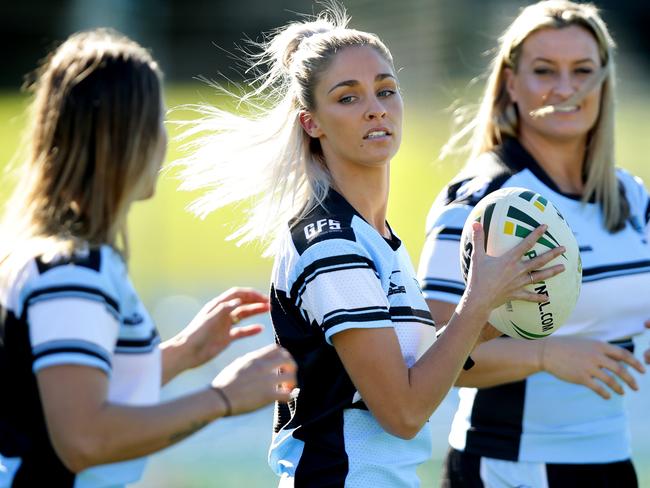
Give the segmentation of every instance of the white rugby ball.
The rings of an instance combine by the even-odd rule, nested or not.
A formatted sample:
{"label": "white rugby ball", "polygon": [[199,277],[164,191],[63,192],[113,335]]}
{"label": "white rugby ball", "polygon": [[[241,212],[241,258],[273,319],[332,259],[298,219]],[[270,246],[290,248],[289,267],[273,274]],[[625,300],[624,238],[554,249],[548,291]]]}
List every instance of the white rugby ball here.
{"label": "white rugby ball", "polygon": [[550,262],[544,268],[561,263],[565,265],[565,271],[551,278],[525,287],[530,291],[547,295],[549,299],[541,303],[517,300],[509,301],[492,311],[489,321],[497,329],[511,337],[529,339],[540,339],[549,335],[564,323],[574,309],[581,289],[582,267],[577,241],[566,221],[554,205],[540,194],[524,188],[504,188],[491,193],[480,200],[466,221],[461,238],[461,266],[463,277],[466,281],[472,254],[471,231],[473,221],[481,222],[484,230],[487,255],[500,256],[515,246],[541,224],[549,226],[545,233],[522,259],[527,260],[558,246],[564,246],[567,251]]}

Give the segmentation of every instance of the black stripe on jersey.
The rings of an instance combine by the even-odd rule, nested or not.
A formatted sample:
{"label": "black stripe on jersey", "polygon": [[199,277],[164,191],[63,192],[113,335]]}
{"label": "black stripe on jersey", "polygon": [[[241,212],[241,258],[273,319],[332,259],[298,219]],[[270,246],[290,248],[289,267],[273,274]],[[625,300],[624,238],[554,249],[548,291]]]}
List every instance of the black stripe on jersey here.
{"label": "black stripe on jersey", "polygon": [[362,268],[371,269],[378,277],[378,273],[372,260],[363,256],[355,254],[348,254],[344,255],[334,256],[318,259],[306,266],[291,288],[289,295],[295,297],[298,307],[300,304],[300,298],[307,284],[315,279],[319,274],[347,269]]}
{"label": "black stripe on jersey", "polygon": [[422,287],[423,291],[437,291],[449,293],[460,296],[464,293],[465,288],[465,284],[461,282],[453,280],[426,278]]}
{"label": "black stripe on jersey", "polygon": [[440,226],[433,229],[431,234],[435,239],[440,240],[444,240],[459,241],[461,237],[463,228],[456,228]]}
{"label": "black stripe on jersey", "polygon": [[410,307],[390,307],[389,312],[392,320],[402,322],[416,322],[434,326],[435,324],[429,311],[414,309]]}
{"label": "black stripe on jersey", "polygon": [[110,369],[111,363],[109,358],[95,350],[88,349],[83,347],[75,346],[55,346],[53,347],[47,348],[35,354],[34,355],[34,361],[35,361],[46,356],[64,353],[78,353],[94,357],[101,360],[107,364]]}
{"label": "black stripe on jersey", "polygon": [[118,339],[115,350],[116,353],[145,353],[151,351],[160,341],[160,339],[156,329],[154,329],[148,338],[140,339],[123,339],[125,338]]}
{"label": "black stripe on jersey", "polygon": [[477,389],[471,413],[471,425],[466,434],[466,442],[465,451],[498,459],[517,461],[518,459],[523,428],[523,417],[526,386],[525,380],[489,388]]}
{"label": "black stripe on jersey", "polygon": [[326,321],[334,315],[341,313],[357,313],[375,311],[387,312],[387,307],[377,306],[372,306],[370,307],[362,307],[358,308],[350,309],[343,308],[334,310],[327,313],[323,316],[323,321]]}
{"label": "black stripe on jersey", "polygon": [[629,338],[627,339],[611,341],[609,343],[616,346],[623,348],[632,353],[634,353],[635,349],[635,345],[633,339]]}
{"label": "black stripe on jersey", "polygon": [[648,199],[648,202],[646,206],[645,213],[645,222],[646,224],[650,223],[650,199]]}
{"label": "black stripe on jersey", "polygon": [[647,272],[650,272],[650,260],[644,260],[642,261],[632,262],[613,265],[608,265],[583,269],[583,282],[590,282],[608,278],[635,274]]}
{"label": "black stripe on jersey", "polygon": [[100,271],[101,253],[100,249],[93,249],[83,256],[76,254],[72,256],[46,263],[42,261],[42,257],[37,257],[35,260],[39,273],[42,274],[53,268],[71,264],[84,267],[98,272]]}
{"label": "black stripe on jersey", "polygon": [[[378,321],[383,321],[387,320],[390,321],[391,317],[387,309],[382,309],[378,307],[377,311],[372,311],[361,313],[344,313],[338,314],[328,320],[324,320],[321,326],[324,332],[337,325],[348,322],[355,323],[360,323]],[[353,308],[352,312],[354,312]]]}
{"label": "black stripe on jersey", "polygon": [[29,294],[25,300],[25,303],[28,304],[36,298],[46,295],[53,295],[51,299],[62,298],[57,296],[59,294],[63,294],[71,292],[87,294],[96,296],[118,314],[120,310],[119,304],[116,300],[99,289],[95,288],[78,285],[62,285],[60,286],[55,286],[38,289]]}

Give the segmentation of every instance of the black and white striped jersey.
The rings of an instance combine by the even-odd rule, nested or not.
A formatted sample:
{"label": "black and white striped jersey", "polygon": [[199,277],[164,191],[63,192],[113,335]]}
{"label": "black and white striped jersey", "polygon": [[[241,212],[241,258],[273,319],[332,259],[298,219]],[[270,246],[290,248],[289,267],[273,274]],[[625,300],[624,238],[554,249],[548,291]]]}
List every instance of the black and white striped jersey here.
{"label": "black and white striped jersey", "polygon": [[366,408],[331,343],[333,335],[350,328],[393,328],[398,338],[405,362],[410,367],[423,351],[425,341],[434,341],[435,328],[404,246],[396,236],[386,239],[364,220],[346,200],[332,189],[326,200],[303,219],[289,223],[285,240],[274,266],[271,294],[271,313],[277,341],[293,355],[298,365],[298,396],[289,406],[277,405],[274,433],[269,459],[272,467],[278,475],[295,479],[295,486],[329,486],[416,486],[415,467],[427,459],[431,451],[430,433],[426,426],[412,441],[404,441],[385,432]]}
{"label": "black and white striped jersey", "polygon": [[58,365],[76,365],[97,368],[109,376],[108,401],[127,405],[146,405],[158,402],[161,383],[161,362],[158,333],[131,284],[122,257],[108,245],[66,258],[56,258],[46,263],[39,257],[29,260],[0,291],[0,375],[6,395],[0,403],[0,486],[47,486],[83,488],[116,487],[136,481],[141,475],[145,461],[141,459],[90,468],[76,475],[68,470],[55,453],[48,436],[37,387],[35,374],[42,369]]}
{"label": "black and white striped jersey", "polygon": [[[620,169],[617,173],[621,189],[629,203],[632,212],[623,230],[611,234],[603,227],[600,207],[594,203],[583,204],[577,196],[562,193],[527,151],[514,139],[508,138],[496,152],[482,155],[454,182],[439,195],[430,212],[427,223],[427,237],[419,266],[418,275],[426,299],[457,303],[464,290],[459,263],[460,232],[471,210],[482,197],[495,190],[506,187],[529,188],[553,202],[573,230],[579,245],[583,268],[582,290],[574,312],[554,336],[576,336],[618,343],[624,347],[632,348],[631,337],[642,332],[644,321],[650,317],[650,303],[640,290],[650,290],[650,247],[648,243],[648,195],[641,181]],[[538,373],[522,381],[484,389],[460,388],[460,407],[456,414],[449,439],[453,448],[493,458],[550,463],[590,463],[611,462],[630,458],[630,448],[626,414],[622,396],[616,395],[606,401],[584,386],[566,383],[547,373]]]}

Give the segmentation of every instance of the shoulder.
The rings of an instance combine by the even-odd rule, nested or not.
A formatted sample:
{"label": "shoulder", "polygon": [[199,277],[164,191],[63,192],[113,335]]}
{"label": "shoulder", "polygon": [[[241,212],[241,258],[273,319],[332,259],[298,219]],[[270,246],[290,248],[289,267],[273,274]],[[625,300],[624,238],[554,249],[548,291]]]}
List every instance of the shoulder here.
{"label": "shoulder", "polygon": [[616,173],[621,190],[629,205],[632,218],[642,219],[647,224],[650,219],[650,197],[643,181],[640,177],[636,176],[621,168],[617,168]]}
{"label": "shoulder", "polygon": [[502,187],[507,180],[523,169],[506,158],[501,150],[484,153],[469,162],[464,169],[445,189],[447,203],[462,203],[474,206],[478,201],[486,195]]}
{"label": "shoulder", "polygon": [[353,221],[357,215],[352,206],[337,193],[330,191],[330,195],[322,203],[315,205],[303,218],[296,218],[289,222],[289,228],[291,240],[296,252],[300,255],[304,254],[310,248],[320,243],[327,243],[331,246],[343,245],[347,242],[358,242],[353,225]]}
{"label": "shoulder", "polygon": [[648,195],[645,185],[642,179],[621,168],[617,168],[616,173],[619,183],[624,191],[626,196],[632,205],[634,200],[643,200],[647,199]]}
{"label": "shoulder", "polygon": [[14,282],[17,289],[17,309],[21,310],[26,306],[43,301],[60,298],[83,298],[100,302],[116,314],[119,314],[120,276],[126,277],[126,270],[125,263],[117,252],[108,246],[102,246],[98,248],[68,254],[58,253],[48,257],[42,256],[33,257],[26,265],[21,274],[23,278],[18,282]]}
{"label": "shoulder", "polygon": [[273,273],[273,281],[277,288],[288,289],[293,284],[309,277],[346,270],[363,269],[378,273],[373,250],[368,245],[369,240],[368,235],[361,235],[367,232],[365,222],[347,202],[339,196],[328,198],[323,204],[314,208],[303,217],[290,222],[276,257]]}
{"label": "shoulder", "polygon": [[428,235],[435,228],[444,233],[446,228],[456,228],[455,232],[462,227],[472,208],[486,195],[500,188],[514,175],[520,171],[520,169],[506,162],[498,152],[489,152],[481,155],[467,164],[466,168],[458,175],[443,189],[434,202],[427,217],[426,229]]}

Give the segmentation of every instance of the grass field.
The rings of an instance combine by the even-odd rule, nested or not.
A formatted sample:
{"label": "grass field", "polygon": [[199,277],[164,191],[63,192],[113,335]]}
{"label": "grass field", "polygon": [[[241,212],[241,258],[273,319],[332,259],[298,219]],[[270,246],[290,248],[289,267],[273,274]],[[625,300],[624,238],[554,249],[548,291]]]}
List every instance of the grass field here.
{"label": "grass field", "polygon": [[[155,199],[135,204],[130,218],[131,274],[144,300],[158,322],[163,336],[167,337],[195,312],[201,301],[233,284],[253,284],[266,288],[272,262],[260,258],[260,249],[254,246],[238,247],[224,238],[233,231],[239,213],[237,209],[220,210],[202,222],[184,209],[197,195],[175,191],[178,183],[171,175],[164,175],[160,180]],[[212,426],[185,442],[154,457],[145,478],[137,487],[207,487],[274,486],[274,477],[265,465],[265,453],[270,437],[270,411],[263,411],[238,419],[230,419]],[[449,115],[436,108],[449,101],[411,100],[407,96],[405,129],[402,148],[392,164],[392,182],[389,206],[389,220],[407,246],[414,261],[418,258],[424,239],[424,221],[431,202],[443,185],[459,168],[458,162],[436,162],[438,151],[449,133]],[[646,97],[623,97],[619,112],[617,136],[617,152],[620,165],[650,182],[650,139],[647,135],[647,115],[650,105]],[[0,169],[12,158],[19,144],[19,135],[25,122],[26,99],[11,91],[0,94]],[[632,434],[641,451],[637,459],[643,486],[650,486],[650,422],[645,414],[650,408],[650,382],[645,381],[646,389],[636,407],[643,425]],[[211,368],[191,374],[168,390],[168,396],[206,383],[219,365],[244,349],[272,339],[269,332],[262,337],[228,353]],[[168,107],[205,100],[215,101],[208,88],[196,85],[169,87],[166,98]],[[438,459],[443,455],[447,426],[455,400],[450,399],[434,418]],[[421,469],[424,487],[435,486],[440,462],[432,461]],[[167,160],[179,158],[178,143],[173,140],[176,131],[170,126],[171,141]],[[8,177],[0,187],[0,204],[9,196],[11,183]],[[182,117],[182,113],[172,114],[171,119]]]}
{"label": "grass field", "polygon": [[[189,214],[184,208],[198,195],[176,191],[178,183],[171,174],[164,174],[160,179],[155,199],[135,204],[131,214],[130,227],[133,260],[131,264],[133,276],[143,290],[162,283],[191,283],[213,278],[216,271],[222,279],[253,278],[266,275],[271,263],[260,258],[260,248],[253,246],[239,248],[232,242],[226,242],[225,238],[235,227],[239,213],[234,209],[219,211],[202,221]],[[392,176],[389,206],[389,220],[409,249],[412,258],[417,259],[424,240],[424,221],[431,202],[443,185],[459,168],[458,162],[437,161],[438,151],[449,133],[449,115],[432,107],[442,105],[425,101],[410,104],[407,97],[404,135],[402,148],[392,164]],[[649,103],[645,100],[626,99],[622,105],[618,125],[617,151],[620,165],[650,181],[650,165],[647,160],[650,149],[650,140],[647,136],[647,111]],[[0,170],[15,153],[25,121],[24,111],[27,102],[24,97],[5,92],[0,95]],[[206,100],[212,102],[216,100],[209,88],[199,85],[171,87],[167,92],[166,100],[169,107]],[[170,125],[170,146],[166,160],[170,161],[180,157],[175,127]],[[1,186],[0,203],[9,195],[10,179]],[[187,116],[187,112],[176,112],[171,114],[171,120]]]}

